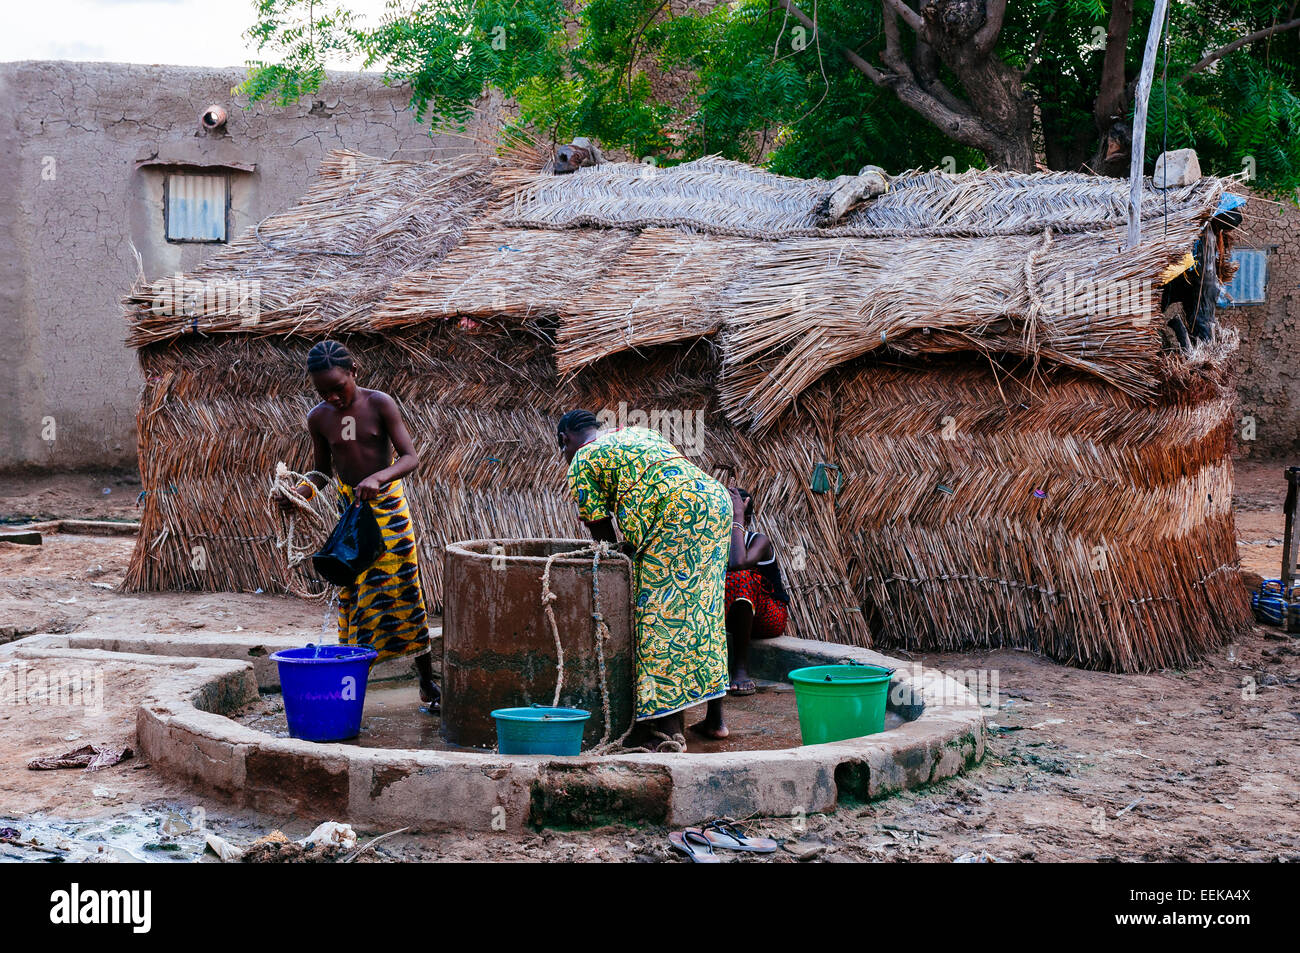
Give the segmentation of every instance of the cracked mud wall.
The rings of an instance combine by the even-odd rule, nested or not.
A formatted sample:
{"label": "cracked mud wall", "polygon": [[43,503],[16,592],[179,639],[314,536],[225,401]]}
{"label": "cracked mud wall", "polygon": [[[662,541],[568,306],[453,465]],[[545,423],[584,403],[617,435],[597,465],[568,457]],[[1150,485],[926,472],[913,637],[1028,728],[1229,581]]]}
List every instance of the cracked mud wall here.
{"label": "cracked mud wall", "polygon": [[[135,464],[135,406],[140,382],[133,354],[124,344],[126,332],[120,301],[137,271],[133,245],[150,280],[192,268],[223,245],[167,243],[163,230],[162,183],[164,174],[182,166],[138,165],[140,160],[183,162],[191,172],[226,166],[231,182],[230,237],[294,203],[306,188],[326,150],[340,148],[411,159],[444,157],[477,148],[463,136],[430,136],[407,109],[405,93],[384,87],[376,75],[332,73],[321,92],[283,110],[263,105],[246,112],[229,91],[243,79],[243,70],[57,61],[0,64],[0,317],[6,361],[0,391],[6,409],[0,429],[0,469],[28,466],[63,468]],[[199,115],[210,103],[224,106],[229,116],[223,135],[200,132]]]}
{"label": "cracked mud wall", "polygon": [[[1264,249],[1267,253],[1267,279],[1265,304],[1227,307],[1218,312],[1223,322],[1241,331],[1241,346],[1234,363],[1238,381],[1238,452],[1245,456],[1273,457],[1300,451],[1300,208],[1288,201],[1279,202],[1252,193],[1234,248],[1239,249]],[[1243,427],[1243,419],[1249,417],[1254,426],[1254,440],[1248,439],[1248,429]]]}

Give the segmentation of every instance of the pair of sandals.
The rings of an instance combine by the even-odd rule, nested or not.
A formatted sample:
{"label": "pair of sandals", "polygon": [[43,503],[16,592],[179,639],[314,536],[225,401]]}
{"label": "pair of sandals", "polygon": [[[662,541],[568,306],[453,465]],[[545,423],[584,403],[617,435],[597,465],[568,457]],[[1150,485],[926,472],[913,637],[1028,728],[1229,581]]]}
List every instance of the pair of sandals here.
{"label": "pair of sandals", "polygon": [[778,846],[776,841],[769,838],[748,836],[744,830],[728,819],[718,819],[701,828],[689,827],[679,832],[673,832],[669,835],[670,845],[696,863],[717,863],[721,860],[714,851],[719,849],[741,852],[766,854],[775,852]]}

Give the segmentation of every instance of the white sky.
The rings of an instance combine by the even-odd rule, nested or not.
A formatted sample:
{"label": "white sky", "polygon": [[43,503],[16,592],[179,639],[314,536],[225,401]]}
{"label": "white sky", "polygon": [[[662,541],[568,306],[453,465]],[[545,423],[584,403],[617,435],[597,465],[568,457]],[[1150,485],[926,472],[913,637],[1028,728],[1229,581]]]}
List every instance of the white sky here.
{"label": "white sky", "polygon": [[[253,0],[4,0],[0,33],[0,62],[24,60],[77,60],[218,67],[241,66],[256,55],[240,35],[254,23]],[[323,0],[322,6],[341,5],[374,21],[385,8],[385,0]],[[354,69],[360,64],[326,61],[329,68]]]}

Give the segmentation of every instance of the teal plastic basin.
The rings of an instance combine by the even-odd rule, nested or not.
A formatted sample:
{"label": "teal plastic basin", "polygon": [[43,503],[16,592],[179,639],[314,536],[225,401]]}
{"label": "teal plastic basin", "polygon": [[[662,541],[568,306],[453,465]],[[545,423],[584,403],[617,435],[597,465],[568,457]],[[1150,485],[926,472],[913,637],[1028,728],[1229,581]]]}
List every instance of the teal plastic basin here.
{"label": "teal plastic basin", "polygon": [[497,725],[498,752],[502,754],[530,754],[579,755],[585,724],[592,714],[583,709],[534,706],[528,707],[498,709],[490,712]]}

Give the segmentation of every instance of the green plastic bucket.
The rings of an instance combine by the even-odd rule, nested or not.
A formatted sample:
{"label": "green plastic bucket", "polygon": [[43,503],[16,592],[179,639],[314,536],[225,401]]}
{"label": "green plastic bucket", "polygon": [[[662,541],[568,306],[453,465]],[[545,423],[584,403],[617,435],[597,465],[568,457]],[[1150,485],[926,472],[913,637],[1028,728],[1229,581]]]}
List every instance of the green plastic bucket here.
{"label": "green plastic bucket", "polygon": [[890,680],[893,670],[871,665],[823,665],[800,668],[792,671],[787,676],[794,686],[803,745],[812,745],[859,737],[883,731]]}

